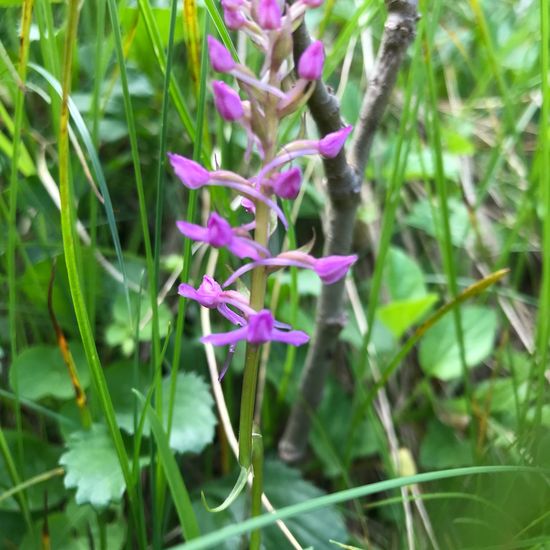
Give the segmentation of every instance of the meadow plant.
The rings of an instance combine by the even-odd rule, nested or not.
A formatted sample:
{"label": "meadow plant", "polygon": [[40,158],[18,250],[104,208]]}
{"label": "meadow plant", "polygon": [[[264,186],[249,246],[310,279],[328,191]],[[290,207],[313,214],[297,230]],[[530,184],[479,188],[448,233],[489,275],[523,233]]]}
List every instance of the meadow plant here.
{"label": "meadow plant", "polygon": [[[224,247],[237,258],[253,260],[238,269],[222,285],[207,275],[197,289],[187,284],[180,284],[179,294],[209,308],[215,309],[236,328],[231,331],[203,336],[201,341],[219,346],[233,346],[243,339],[247,344],[241,406],[239,438],[239,460],[243,473],[253,471],[252,433],[259,351],[261,345],[274,340],[298,347],[308,342],[309,335],[275,320],[272,312],[265,308],[266,278],[272,271],[291,266],[313,270],[325,284],[332,284],[343,278],[357,259],[356,255],[316,258],[301,250],[273,253],[269,242],[279,222],[287,229],[288,222],[277,202],[278,198],[295,200],[304,181],[299,167],[287,167],[295,160],[307,155],[321,155],[330,159],[339,153],[352,129],[349,125],[320,139],[302,139],[285,143],[279,143],[278,132],[281,119],[299,109],[308,98],[321,75],[325,58],[323,44],[319,41],[313,42],[300,58],[296,70],[297,77],[291,85],[286,85],[294,71],[291,63],[292,45],[292,32],[300,23],[307,8],[320,6],[321,2],[301,0],[290,6],[276,0],[221,0],[227,27],[243,32],[264,55],[264,63],[258,76],[251,69],[235,61],[227,48],[212,36],[208,37],[209,54],[212,67],[215,71],[234,77],[247,100],[243,100],[237,91],[223,81],[214,81],[212,85],[216,109],[224,120],[241,124],[248,138],[247,159],[254,151],[260,160],[260,167],[256,174],[246,176],[220,169],[209,171],[196,162],[176,154],[170,154],[169,159],[176,175],[187,188],[196,189],[206,186],[223,186],[241,195],[241,205],[254,219],[245,225],[234,227],[218,213],[212,212],[205,227],[184,221],[177,222],[178,229],[185,237],[219,248]],[[250,294],[228,289],[239,277],[252,270]],[[253,472],[255,481],[259,472]]]}

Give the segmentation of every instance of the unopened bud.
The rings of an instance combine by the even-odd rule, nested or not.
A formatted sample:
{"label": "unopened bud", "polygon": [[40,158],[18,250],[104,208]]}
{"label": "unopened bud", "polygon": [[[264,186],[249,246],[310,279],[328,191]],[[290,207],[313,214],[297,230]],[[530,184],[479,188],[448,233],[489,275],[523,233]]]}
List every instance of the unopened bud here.
{"label": "unopened bud", "polygon": [[298,75],[302,78],[308,80],[317,80],[321,78],[325,57],[323,43],[319,41],[314,42],[305,50],[300,58],[298,65]]}
{"label": "unopened bud", "polygon": [[238,94],[232,88],[222,81],[214,81],[213,83],[214,99],[216,107],[220,115],[227,121],[235,121],[240,119],[244,116],[244,112],[241,100]]}
{"label": "unopened bud", "polygon": [[344,145],[348,135],[352,132],[353,126],[350,125],[335,132],[329,134],[319,141],[318,148],[321,155],[327,158],[332,158],[336,157]]}
{"label": "unopened bud", "polygon": [[295,199],[299,193],[302,181],[302,173],[299,167],[295,167],[279,174],[273,181],[271,185],[276,195],[282,198],[289,199]]}
{"label": "unopened bud", "polygon": [[282,15],[278,0],[259,0],[257,7],[257,16],[260,27],[265,30],[273,30],[281,28]]}
{"label": "unopened bud", "polygon": [[223,44],[211,36],[207,36],[210,61],[213,68],[216,71],[224,73],[230,72],[236,65],[236,64],[231,54]]}

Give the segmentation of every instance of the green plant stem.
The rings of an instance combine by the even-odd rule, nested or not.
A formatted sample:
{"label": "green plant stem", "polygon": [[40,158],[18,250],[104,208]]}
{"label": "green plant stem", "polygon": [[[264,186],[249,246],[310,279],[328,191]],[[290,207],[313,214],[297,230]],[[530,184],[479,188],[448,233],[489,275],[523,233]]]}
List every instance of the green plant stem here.
{"label": "green plant stem", "polygon": [[[252,437],[252,461],[254,476],[254,482],[252,488],[251,517],[256,517],[261,515],[262,507],[261,503],[263,482],[263,465],[264,457],[263,440],[259,431],[259,427],[255,425]],[[261,541],[261,530],[257,529],[251,532],[249,546],[250,550],[259,550]]]}

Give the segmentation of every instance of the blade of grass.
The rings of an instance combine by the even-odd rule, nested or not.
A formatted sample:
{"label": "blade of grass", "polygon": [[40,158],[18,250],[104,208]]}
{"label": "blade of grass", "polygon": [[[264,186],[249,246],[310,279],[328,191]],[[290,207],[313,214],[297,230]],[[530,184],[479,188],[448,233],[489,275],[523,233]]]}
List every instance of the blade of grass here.
{"label": "blade of grass", "polygon": [[114,410],[94,340],[87,312],[77,265],[75,225],[74,196],[70,179],[68,126],[69,122],[69,98],[72,73],[72,61],[74,48],[76,43],[79,14],[79,0],[70,0],[63,57],[62,102],[58,148],[59,154],[59,180],[61,204],[61,223],[63,246],[71,295],[79,329],[94,384],[117,455],[126,485],[130,507],[137,530],[136,534],[140,548],[145,548],[146,544],[143,511],[138,502],[122,437],[116,421]]}
{"label": "blade of grass", "polygon": [[548,364],[548,348],[550,336],[550,146],[548,134],[548,125],[550,121],[550,87],[548,77],[550,70],[549,56],[550,38],[550,6],[547,1],[541,0],[539,4],[541,13],[540,18],[541,39],[540,44],[540,60],[542,99],[542,110],[539,125],[539,191],[543,209],[543,241],[542,246],[543,268],[537,324],[537,356],[538,362],[535,425],[540,425],[542,413],[543,395],[545,384],[545,374]]}
{"label": "blade of grass", "polygon": [[166,478],[172,494],[173,500],[184,536],[188,539],[193,539],[200,536],[200,532],[197,520],[192,506],[190,497],[180,472],[176,461],[169,446],[168,439],[163,429],[161,420],[149,404],[147,404],[144,396],[135,390],[133,390],[140,401],[146,409],[150,425],[154,436],[158,451],[158,455],[166,476]]}
{"label": "blade of grass", "polygon": [[308,513],[354,499],[384,492],[415,484],[425,483],[452,478],[477,475],[530,473],[540,475],[548,475],[550,470],[544,469],[520,466],[500,466],[496,465],[459,468],[423,473],[384,481],[366,485],[315,498],[277,510],[276,512],[249,519],[237,524],[230,525],[203,536],[196,540],[180,545],[172,547],[171,550],[197,550],[214,547],[229,539],[272,524],[281,519],[285,519]]}

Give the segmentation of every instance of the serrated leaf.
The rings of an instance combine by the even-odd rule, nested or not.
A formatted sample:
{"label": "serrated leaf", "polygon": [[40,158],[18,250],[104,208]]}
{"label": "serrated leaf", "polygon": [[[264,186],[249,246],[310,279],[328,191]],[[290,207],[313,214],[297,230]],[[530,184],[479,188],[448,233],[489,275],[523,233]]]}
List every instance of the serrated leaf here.
{"label": "serrated leaf", "polygon": [[377,317],[392,333],[397,340],[410,328],[416,323],[420,321],[424,316],[432,307],[439,297],[435,294],[431,293],[423,297],[404,300],[395,301],[380,307],[377,311]]}
{"label": "serrated leaf", "polygon": [[66,487],[76,489],[75,499],[78,504],[88,503],[98,507],[103,507],[114,501],[119,501],[125,489],[124,479],[114,446],[105,426],[96,424],[88,430],[82,430],[71,434],[67,444],[68,449],[61,457],[59,463],[65,467],[66,473],[64,482]]}
{"label": "serrated leaf", "polygon": [[[456,335],[454,319],[452,315],[447,315],[427,331],[420,344],[419,353],[419,359],[421,367],[425,373],[443,380],[448,380],[462,376],[462,368],[460,359],[459,346]],[[461,319],[463,331],[466,365],[471,368],[476,366],[488,357],[492,353],[497,327],[497,318],[494,310],[481,306],[466,306],[461,309]]]}
{"label": "serrated leaf", "polygon": [[[26,349],[16,357],[10,369],[9,375],[10,385],[14,390],[16,386],[20,396],[30,400],[38,400],[47,397],[52,397],[64,400],[74,398],[74,391],[68,371],[58,347],[52,346],[39,345]],[[75,343],[69,345],[78,372],[81,385],[84,389],[88,387],[90,381],[88,367],[82,345]]]}

